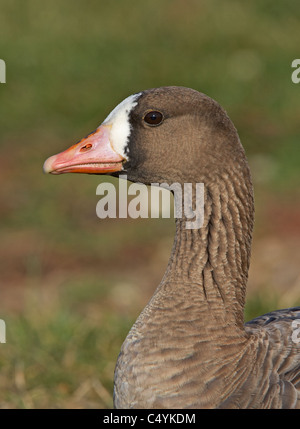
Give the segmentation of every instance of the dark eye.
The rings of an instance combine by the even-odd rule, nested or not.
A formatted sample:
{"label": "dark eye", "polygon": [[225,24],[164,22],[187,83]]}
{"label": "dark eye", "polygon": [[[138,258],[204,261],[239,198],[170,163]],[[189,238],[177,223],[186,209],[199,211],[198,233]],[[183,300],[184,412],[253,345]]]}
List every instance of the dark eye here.
{"label": "dark eye", "polygon": [[163,120],[163,115],[161,112],[157,111],[149,111],[144,117],[144,121],[149,125],[155,126],[160,124]]}

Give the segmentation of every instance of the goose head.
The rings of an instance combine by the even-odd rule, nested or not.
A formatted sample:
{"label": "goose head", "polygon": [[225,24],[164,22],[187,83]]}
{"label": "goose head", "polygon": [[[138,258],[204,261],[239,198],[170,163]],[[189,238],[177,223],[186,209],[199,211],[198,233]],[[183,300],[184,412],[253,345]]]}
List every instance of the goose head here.
{"label": "goose head", "polygon": [[[128,180],[145,184],[181,184],[190,183],[195,186],[199,183],[204,183],[204,220],[200,227],[196,237],[184,230],[186,217],[176,218],[176,233],[168,271],[175,277],[194,276],[193,281],[199,282],[199,269],[192,271],[185,262],[186,258],[185,247],[180,243],[190,241],[190,247],[199,260],[198,268],[207,260],[214,275],[213,283],[218,278],[224,289],[231,295],[229,309],[238,302],[237,319],[242,323],[246,284],[248,275],[254,215],[253,193],[250,172],[245,153],[234,125],[223,108],[215,101],[203,93],[188,88],[171,86],[150,89],[131,95],[118,105],[95,131],[68,149],[47,159],[44,165],[44,172],[53,174],[74,173],[126,175]],[[181,202],[185,214],[195,202],[195,193],[185,207],[184,197]],[[199,251],[198,244],[206,255]]]}
{"label": "goose head", "polygon": [[244,152],[233,124],[221,106],[209,97],[195,90],[188,88],[171,86],[151,89],[134,94],[122,101],[107,117],[97,129],[79,142],[68,149],[47,159],[44,165],[44,172],[54,174],[71,173],[110,174],[115,176],[126,174],[128,180],[145,184],[156,183],[191,182],[200,181],[207,182],[213,180],[214,176],[230,170],[234,165],[249,175]]}

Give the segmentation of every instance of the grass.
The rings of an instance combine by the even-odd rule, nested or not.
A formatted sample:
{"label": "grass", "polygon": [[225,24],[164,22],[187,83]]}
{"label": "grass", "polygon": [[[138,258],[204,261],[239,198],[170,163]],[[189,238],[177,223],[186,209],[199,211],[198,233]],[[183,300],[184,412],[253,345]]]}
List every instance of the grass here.
{"label": "grass", "polygon": [[[52,295],[46,306],[40,307],[40,298],[36,293],[28,301],[28,307],[23,311],[21,316],[14,317],[9,316],[5,319],[7,324],[7,340],[6,353],[13,358],[8,362],[2,355],[0,362],[2,385],[1,403],[3,408],[51,408],[112,407],[112,375],[114,368],[114,361],[118,354],[117,340],[126,334],[130,324],[127,316],[117,317],[109,310],[98,315],[94,309],[83,310],[86,303],[80,303],[81,311],[77,311],[70,304],[70,300],[66,299],[59,300]],[[89,289],[86,279],[79,287]],[[93,298],[98,298],[95,292]],[[101,380],[96,374],[101,374]],[[78,289],[75,285],[75,294]]]}
{"label": "grass", "polygon": [[300,86],[291,82],[292,60],[299,57],[300,9],[297,1],[253,1],[246,4],[232,0],[189,1],[169,0],[146,2],[127,0],[110,2],[90,0],[54,0],[42,3],[37,0],[0,0],[0,58],[6,60],[7,84],[0,84],[0,220],[0,277],[1,297],[0,316],[7,324],[7,344],[0,344],[0,408],[92,408],[112,406],[112,380],[115,361],[121,344],[130,326],[153,292],[165,269],[174,231],[173,221],[164,220],[98,220],[95,214],[97,185],[103,180],[91,175],[48,177],[42,174],[43,161],[50,155],[65,148],[95,128],[118,102],[130,94],[147,88],[165,85],[183,85],[205,92],[223,105],[235,123],[250,160],[255,185],[257,218],[252,267],[250,274],[246,319],[280,307],[299,303],[298,281],[299,227],[299,146]]}

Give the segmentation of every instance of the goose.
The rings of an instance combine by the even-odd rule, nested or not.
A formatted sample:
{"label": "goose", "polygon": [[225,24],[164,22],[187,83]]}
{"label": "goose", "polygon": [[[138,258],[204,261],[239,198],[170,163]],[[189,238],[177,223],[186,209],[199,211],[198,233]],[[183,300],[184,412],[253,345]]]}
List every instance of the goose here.
{"label": "goose", "polygon": [[[244,311],[254,217],[253,187],[248,163],[236,129],[224,109],[210,97],[193,89],[183,87],[169,86],[149,89],[133,94],[121,102],[95,131],[68,149],[47,159],[44,165],[44,172],[53,174],[72,173],[105,174],[116,176],[126,174],[129,181],[145,184],[180,183],[204,184],[203,222],[199,228],[186,228],[188,218],[183,209],[181,217],[176,218],[176,229],[173,247],[164,276],[152,297],[132,327],[123,344],[116,363],[114,379],[114,408],[173,409],[282,409],[300,408],[300,340],[298,336],[300,324],[300,307],[274,311],[244,323]],[[194,192],[191,203],[195,203]]]}

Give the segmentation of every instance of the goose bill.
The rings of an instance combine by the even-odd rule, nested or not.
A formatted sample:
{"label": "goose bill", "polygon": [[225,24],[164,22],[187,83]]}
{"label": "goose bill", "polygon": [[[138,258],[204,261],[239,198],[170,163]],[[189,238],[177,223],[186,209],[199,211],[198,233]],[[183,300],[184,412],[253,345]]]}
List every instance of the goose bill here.
{"label": "goose bill", "polygon": [[73,173],[102,174],[116,172],[122,170],[122,165],[125,160],[113,147],[110,140],[110,135],[111,125],[102,125],[92,133],[78,143],[72,146],[66,150],[49,158],[45,161],[43,169],[45,173],[58,174]]}

